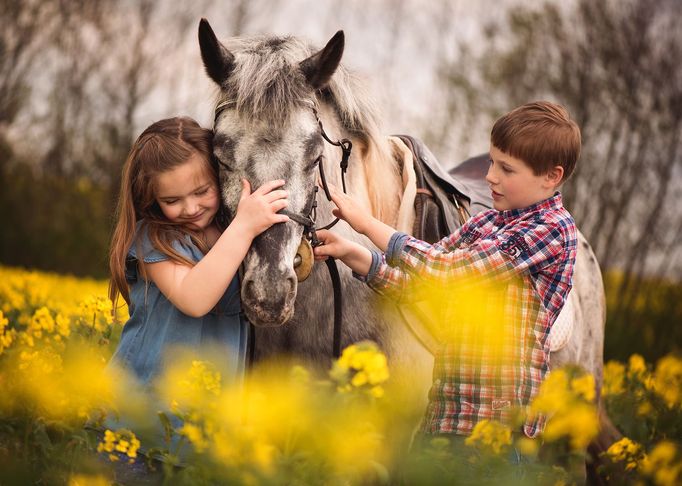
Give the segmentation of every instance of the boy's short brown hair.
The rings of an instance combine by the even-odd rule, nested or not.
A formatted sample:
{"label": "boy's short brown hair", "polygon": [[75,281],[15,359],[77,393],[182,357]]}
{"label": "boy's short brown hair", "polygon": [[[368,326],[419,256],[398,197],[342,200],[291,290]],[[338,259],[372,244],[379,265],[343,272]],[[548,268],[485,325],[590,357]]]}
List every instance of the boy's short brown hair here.
{"label": "boy's short brown hair", "polygon": [[572,173],[579,157],[581,148],[581,135],[579,127],[570,117],[568,112],[563,106],[546,101],[538,101],[525,104],[500,117],[494,124],[491,134],[491,142],[497,149],[523,161],[530,166],[535,175],[545,174],[557,165],[564,168],[562,182],[568,179]]}

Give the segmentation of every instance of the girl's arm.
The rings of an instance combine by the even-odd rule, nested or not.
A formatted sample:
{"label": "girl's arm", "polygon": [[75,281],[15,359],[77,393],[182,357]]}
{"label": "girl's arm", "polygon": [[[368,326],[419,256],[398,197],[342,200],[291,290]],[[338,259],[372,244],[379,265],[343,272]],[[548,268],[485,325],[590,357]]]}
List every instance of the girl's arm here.
{"label": "girl's arm", "polygon": [[191,267],[169,260],[145,265],[150,278],[167,298],[182,312],[193,317],[200,317],[206,314],[217,304],[237,272],[252,242],[253,238],[274,224],[289,221],[288,216],[276,213],[287,205],[287,192],[283,190],[274,190],[286,183],[281,180],[267,182],[251,194],[249,182],[243,179],[243,189],[235,218],[209,251],[195,266]]}

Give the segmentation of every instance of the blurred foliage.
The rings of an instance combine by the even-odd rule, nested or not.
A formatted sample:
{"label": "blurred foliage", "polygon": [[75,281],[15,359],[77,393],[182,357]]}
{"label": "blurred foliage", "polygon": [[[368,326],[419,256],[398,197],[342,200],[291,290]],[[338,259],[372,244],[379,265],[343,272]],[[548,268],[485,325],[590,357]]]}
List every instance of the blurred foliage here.
{"label": "blurred foliage", "polygon": [[607,308],[607,318],[605,334],[605,360],[613,359],[624,361],[633,353],[639,353],[650,361],[655,361],[669,353],[682,353],[682,282],[676,282],[666,279],[653,277],[645,278],[632,306],[622,307],[621,302],[623,295],[619,290],[624,278],[623,272],[610,271],[604,274]]}
{"label": "blurred foliage", "polygon": [[22,162],[0,166],[0,205],[3,209],[3,228],[0,234],[0,263],[101,278],[108,276],[108,263],[107,259],[111,225],[113,220],[113,203],[107,188],[97,184],[85,177],[68,178],[35,170],[28,164]]}

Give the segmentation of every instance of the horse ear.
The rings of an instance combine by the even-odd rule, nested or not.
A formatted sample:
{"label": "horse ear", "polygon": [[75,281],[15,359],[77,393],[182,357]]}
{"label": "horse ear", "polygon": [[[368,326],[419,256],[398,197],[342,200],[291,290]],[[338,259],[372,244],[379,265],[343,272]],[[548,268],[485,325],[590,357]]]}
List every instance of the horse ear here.
{"label": "horse ear", "polygon": [[198,34],[202,59],[207,73],[217,84],[221,85],[229,76],[232,71],[234,64],[234,55],[219,42],[214,32],[206,19],[202,18],[199,25]]}
{"label": "horse ear", "polygon": [[315,89],[320,89],[326,85],[338,67],[344,50],[345,40],[344,32],[340,30],[331,38],[322,50],[304,60],[300,64],[300,68],[310,85]]}

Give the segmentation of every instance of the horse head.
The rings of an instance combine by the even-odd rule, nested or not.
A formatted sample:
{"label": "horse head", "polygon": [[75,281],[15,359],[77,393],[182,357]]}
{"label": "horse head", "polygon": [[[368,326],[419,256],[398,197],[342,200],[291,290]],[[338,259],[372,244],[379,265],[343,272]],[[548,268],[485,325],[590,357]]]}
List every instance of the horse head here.
{"label": "horse head", "polygon": [[[232,218],[240,197],[242,178],[246,178],[254,189],[271,179],[284,179],[289,193],[288,213],[304,218],[308,217],[316,194],[317,178],[316,168],[326,154],[317,111],[317,97],[337,69],[344,49],[344,32],[338,31],[321,51],[314,52],[305,44],[294,38],[260,37],[219,42],[207,21],[202,19],[199,26],[199,40],[203,62],[208,75],[220,88],[214,125],[214,154],[219,164],[219,176],[223,201]],[[289,222],[274,225],[255,239],[244,260],[241,297],[245,313],[251,322],[260,326],[281,326],[293,316],[298,284],[294,267],[298,248],[302,240],[304,229],[300,219],[293,217]]]}

